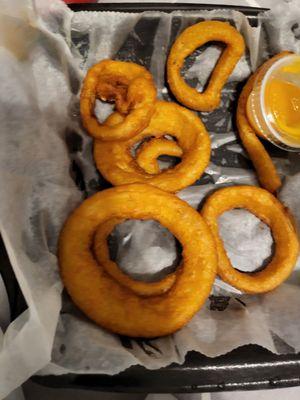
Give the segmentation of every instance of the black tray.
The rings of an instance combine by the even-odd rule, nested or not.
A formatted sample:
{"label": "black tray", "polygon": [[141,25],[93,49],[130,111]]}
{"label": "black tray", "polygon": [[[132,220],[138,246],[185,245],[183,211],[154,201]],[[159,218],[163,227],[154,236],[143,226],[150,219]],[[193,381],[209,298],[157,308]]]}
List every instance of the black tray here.
{"label": "black tray", "polygon": [[139,3],[79,3],[69,4],[69,7],[74,11],[104,11],[127,12],[161,11],[169,13],[178,10],[183,11],[202,10],[225,9],[231,9],[236,10],[242,12],[249,17],[257,17],[258,13],[269,9],[263,8],[244,6],[222,5],[199,4],[191,3],[153,3],[141,2]]}
{"label": "black tray", "polygon": [[[256,345],[247,345],[239,348],[225,355],[214,358],[210,358],[195,352],[188,353],[184,365],[173,364],[158,370],[149,370],[139,366],[134,366],[115,376],[89,374],[85,375],[73,374],[68,374],[57,376],[34,376],[32,380],[42,385],[59,388],[66,387],[116,392],[170,393],[226,391],[231,390],[244,390],[289,387],[300,385],[300,354],[294,354],[276,355]],[[75,11],[105,11],[138,12],[155,10],[169,12],[176,10],[198,10],[220,8],[233,9],[243,12],[254,25],[259,11],[266,10],[261,8],[189,4],[143,3],[109,4],[74,4],[69,7]],[[0,271],[3,276],[8,291],[11,308],[12,320],[25,309],[26,305],[13,273],[2,241],[0,241]]]}

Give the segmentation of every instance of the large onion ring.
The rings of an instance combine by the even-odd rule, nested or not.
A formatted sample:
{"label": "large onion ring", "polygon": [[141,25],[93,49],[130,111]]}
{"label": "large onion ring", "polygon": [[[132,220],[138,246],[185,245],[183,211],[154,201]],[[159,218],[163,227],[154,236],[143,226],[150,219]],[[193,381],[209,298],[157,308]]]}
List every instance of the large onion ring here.
{"label": "large onion ring", "polygon": [[[90,68],[84,80],[81,92],[80,103],[80,108],[83,125],[90,135],[101,140],[124,140],[134,136],[145,128],[149,122],[154,110],[154,106],[156,99],[156,91],[151,74],[143,67],[134,63],[110,60],[104,60]],[[94,114],[95,103],[97,97],[104,101],[115,101],[117,110],[125,116],[124,120],[119,124],[115,126],[108,126],[100,123]]]}
{"label": "large onion ring", "polygon": [[135,280],[122,271],[116,263],[111,260],[107,243],[107,238],[113,230],[116,225],[122,223],[123,221],[119,219],[109,219],[100,225],[95,233],[93,250],[97,261],[111,277],[121,284],[130,289],[135,293],[141,296],[150,296],[163,294],[171,288],[175,281],[176,277],[176,273],[169,274],[158,282],[146,282]]}
{"label": "large onion ring", "polygon": [[[210,156],[210,141],[209,136],[204,126],[199,118],[193,112],[174,103],[160,101],[156,103],[155,111],[147,128],[135,137],[126,141],[113,141],[109,142],[95,141],[94,148],[94,157],[97,167],[103,176],[114,185],[119,185],[139,182],[142,183],[147,183],[160,188],[166,191],[175,192],[195,182],[202,174],[209,162]],[[183,151],[181,162],[174,167],[163,171],[158,174],[150,174],[144,171],[138,164],[130,152],[131,148],[137,143],[148,138],[162,138],[166,135],[171,135],[177,139],[177,143]],[[113,124],[119,121],[122,116],[115,113],[109,119],[107,123]],[[176,142],[171,141],[171,146],[176,146]],[[149,159],[153,162],[152,155]],[[152,166],[154,172],[156,172]]]}
{"label": "large onion ring", "polygon": [[[219,259],[218,266],[218,273],[224,281],[241,290],[247,293],[261,293],[270,291],[280,285],[284,280],[288,278],[294,267],[298,256],[299,250],[298,238],[289,216],[281,203],[270,193],[264,189],[253,186],[234,186],[221,189],[213,193],[206,201],[202,210],[202,214],[205,220],[211,229],[215,239]],[[228,257],[218,230],[218,217],[223,213],[234,208],[245,208],[259,218],[270,227],[276,245],[275,252],[271,261],[262,271],[251,273],[246,273],[240,272],[233,267]]]}
{"label": "large onion ring", "polygon": [[266,68],[276,60],[286,55],[288,52],[282,52],[273,57],[265,63],[249,78],[242,91],[238,101],[237,113],[236,118],[238,131],[242,142],[249,155],[256,170],[259,182],[264,188],[272,193],[276,192],[281,187],[281,182],[271,158],[265,149],[263,145],[256,135],[262,136],[258,131],[256,132],[250,123],[247,117],[247,110],[246,112],[248,98],[253,89],[256,77],[261,68]]}
{"label": "large onion ring", "polygon": [[[211,111],[218,107],[221,99],[221,91],[236,64],[244,52],[245,48],[244,40],[241,34],[232,26],[226,22],[214,21],[203,21],[189,27],[180,34],[172,46],[167,62],[167,73],[169,86],[176,99],[184,105],[192,109],[200,111]],[[180,72],[186,57],[193,53],[196,49],[209,41],[219,41],[225,43],[227,46],[220,57],[212,73],[206,89],[201,94],[194,88],[190,87],[184,80]]]}
{"label": "large onion ring", "polygon": [[[135,184],[110,189],[99,192],[83,202],[71,215],[66,222],[60,236],[59,245],[59,259],[61,275],[66,288],[73,300],[82,311],[98,324],[116,333],[136,337],[155,337],[171,334],[186,324],[204,303],[210,293],[217,269],[217,258],[213,237],[208,227],[197,211],[175,196],[149,185]],[[137,295],[112,278],[95,259],[92,251],[93,239],[99,225],[111,218],[124,219],[128,218],[139,219],[155,219],[170,230],[173,235],[180,241],[183,248],[181,269],[177,272],[176,282],[164,295],[144,298]]]}

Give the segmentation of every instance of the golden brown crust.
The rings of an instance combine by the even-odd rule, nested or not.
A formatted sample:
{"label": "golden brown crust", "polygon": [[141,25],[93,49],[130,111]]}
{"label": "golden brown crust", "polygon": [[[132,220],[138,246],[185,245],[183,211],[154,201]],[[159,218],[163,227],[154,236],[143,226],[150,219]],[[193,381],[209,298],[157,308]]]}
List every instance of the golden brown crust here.
{"label": "golden brown crust", "polygon": [[[174,103],[159,101],[156,105],[154,113],[148,126],[139,134],[133,138],[126,141],[113,141],[109,142],[95,141],[94,148],[94,157],[97,167],[103,176],[114,185],[119,185],[139,182],[150,184],[170,192],[175,192],[195,182],[201,176],[209,162],[210,156],[210,141],[209,136],[199,117],[196,116],[193,112]],[[166,135],[171,135],[177,139],[177,145],[182,149],[182,155],[181,162],[174,167],[163,171],[158,174],[149,174],[140,167],[133,156],[131,155],[130,150],[135,144],[147,138],[162,138]],[[106,122],[108,124],[114,124],[123,117],[119,114],[114,113]],[[171,142],[174,147],[175,142]]]}
{"label": "golden brown crust", "polygon": [[[110,60],[103,60],[89,69],[83,83],[80,100],[80,108],[83,125],[90,135],[101,140],[124,140],[134,136],[145,128],[149,122],[154,110],[154,106],[156,101],[156,91],[151,74],[143,67],[134,63]],[[99,122],[94,114],[96,98],[99,98],[104,101],[115,101],[117,110],[124,115],[124,120],[119,124],[115,126],[108,126]]]}
{"label": "golden brown crust", "polygon": [[[247,293],[262,293],[270,291],[274,289],[287,279],[291,273],[296,263],[299,251],[299,247],[298,238],[289,216],[286,212],[284,207],[272,194],[265,190],[254,186],[234,186],[218,190],[207,199],[201,213],[211,230],[215,240],[218,254],[218,273],[224,281],[241,290]],[[218,218],[222,213],[235,208],[243,208],[254,214],[270,227],[276,245],[275,252],[271,261],[262,271],[251,273],[246,273],[240,272],[233,267],[227,255],[221,238],[219,234],[218,223]]]}
{"label": "golden brown crust", "polygon": [[136,162],[146,173],[151,174],[159,174],[161,171],[157,160],[159,156],[164,155],[172,156],[181,158],[183,152],[179,145],[175,141],[169,140],[162,138],[156,138],[142,144],[139,148],[136,155]]}
{"label": "golden brown crust", "polygon": [[[221,99],[221,91],[239,59],[243,55],[245,48],[244,40],[241,34],[227,22],[213,21],[203,21],[189,27],[180,34],[172,46],[167,62],[167,69],[168,81],[171,91],[179,102],[192,109],[200,111],[211,111],[218,107]],[[200,93],[195,89],[187,85],[180,73],[186,57],[193,53],[196,49],[209,41],[219,41],[225,43],[226,47],[219,59],[211,75],[209,82],[205,91]]]}
{"label": "golden brown crust", "polygon": [[93,248],[95,257],[97,261],[111,277],[124,286],[128,288],[138,295],[141,296],[147,296],[160,295],[168,291],[174,283],[176,278],[176,273],[169,274],[158,282],[146,282],[135,280],[121,270],[115,262],[111,260],[107,243],[107,238],[117,224],[124,222],[120,219],[113,218],[106,221],[98,227],[94,237],[94,243]]}
{"label": "golden brown crust", "polygon": [[236,118],[238,131],[244,147],[247,151],[256,170],[259,182],[264,188],[274,194],[281,186],[281,181],[272,160],[259,139],[256,135],[262,136],[260,132],[256,132],[248,120],[246,110],[248,97],[252,91],[256,77],[262,68],[265,68],[278,59],[289,53],[283,51],[272,58],[265,63],[249,78],[242,91],[239,98]]}
{"label": "golden brown crust", "polygon": [[[83,202],[67,220],[61,233],[59,243],[59,261],[61,275],[66,288],[73,300],[82,311],[98,324],[113,332],[134,337],[155,337],[171,334],[186,324],[204,303],[210,293],[217,269],[217,260],[214,241],[210,231],[203,219],[194,209],[175,196],[149,185],[135,184],[101,191]],[[111,218],[124,219],[128,218],[139,219],[154,219],[170,230],[180,242],[183,248],[181,269],[177,272],[176,281],[169,291],[162,295],[144,298],[135,294],[112,278],[95,259],[91,250],[94,235],[99,225]]]}

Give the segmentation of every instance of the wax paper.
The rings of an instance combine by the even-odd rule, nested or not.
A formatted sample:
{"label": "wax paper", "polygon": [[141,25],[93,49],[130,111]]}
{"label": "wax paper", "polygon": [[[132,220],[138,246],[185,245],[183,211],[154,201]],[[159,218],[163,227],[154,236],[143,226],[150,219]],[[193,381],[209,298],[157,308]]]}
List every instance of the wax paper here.
{"label": "wax paper", "polygon": [[[199,181],[177,195],[198,209],[206,195],[217,187],[235,184],[257,184],[251,164],[238,139],[234,122],[237,94],[244,79],[270,55],[284,49],[299,51],[298,23],[300,19],[295,1],[274,13],[270,12],[249,20],[237,11],[179,12],[168,14],[157,12],[134,13],[92,12],[73,13],[60,0],[2,0],[0,11],[0,119],[1,126],[0,147],[0,228],[13,268],[28,307],[7,329],[0,344],[0,397],[4,396],[33,374],[88,373],[116,374],[132,365],[139,364],[151,369],[165,366],[173,362],[182,363],[188,351],[194,350],[210,356],[217,356],[245,344],[256,343],[276,353],[300,351],[300,299],[299,272],[297,268],[289,280],[270,294],[255,296],[246,295],[217,279],[209,299],[188,325],[174,335],[153,340],[136,340],[111,334],[90,321],[77,309],[64,291],[60,280],[56,255],[58,235],[67,215],[87,197],[109,186],[96,170],[92,156],[92,140],[82,129],[79,113],[79,96],[81,81],[86,71],[93,63],[108,57],[136,62],[143,65],[153,73],[160,99],[172,99],[165,84],[165,65],[168,51],[175,38],[185,27],[203,19],[227,19],[244,34],[248,50],[237,66],[223,91],[221,107],[213,112],[200,115],[208,130],[212,141],[211,163]],[[110,239],[111,255],[127,273],[140,279],[153,280],[176,268],[178,246],[173,237],[155,222],[128,221],[115,231]],[[245,211],[235,210],[223,215],[219,220],[220,230],[229,255],[237,268],[246,271],[256,270],[266,263],[272,252],[272,239],[269,229],[255,217]],[[285,152],[270,145],[268,149],[285,182],[281,195],[299,220],[300,167],[299,154]],[[220,51],[218,46],[204,46],[189,57],[184,68],[189,83],[200,89]],[[105,110],[100,102],[97,106],[99,115]]]}

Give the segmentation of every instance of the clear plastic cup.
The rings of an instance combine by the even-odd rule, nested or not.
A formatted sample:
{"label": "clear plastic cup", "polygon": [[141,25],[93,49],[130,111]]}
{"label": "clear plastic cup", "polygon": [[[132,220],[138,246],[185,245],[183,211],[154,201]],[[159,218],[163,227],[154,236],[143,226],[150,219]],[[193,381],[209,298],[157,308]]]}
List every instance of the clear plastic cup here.
{"label": "clear plastic cup", "polygon": [[[253,89],[248,98],[247,105],[247,117],[254,130],[262,137],[268,140],[280,148],[290,151],[300,151],[300,55],[286,53],[288,54],[279,59],[265,63],[257,75]],[[280,106],[280,115],[284,117],[284,111],[287,110],[287,114],[292,115],[286,119],[292,120],[293,125],[284,127],[278,121],[278,115],[272,106],[275,98]],[[276,91],[276,84],[281,85],[281,92]],[[286,88],[289,90],[282,92],[282,88]]]}

